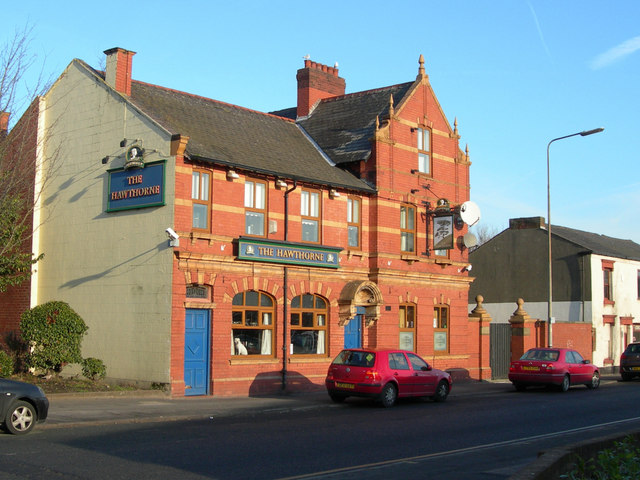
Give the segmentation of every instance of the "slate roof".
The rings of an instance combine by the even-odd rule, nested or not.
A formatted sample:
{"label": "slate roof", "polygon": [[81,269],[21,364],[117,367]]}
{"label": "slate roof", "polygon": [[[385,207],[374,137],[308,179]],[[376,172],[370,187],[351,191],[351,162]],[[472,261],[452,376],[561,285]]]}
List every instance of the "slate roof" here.
{"label": "slate roof", "polygon": [[285,178],[344,188],[373,192],[373,187],[349,173],[331,164],[292,120],[193,95],[140,82],[132,81],[131,102],[173,134],[190,136],[186,152],[192,159],[233,166],[237,169],[276,175]]}
{"label": "slate roof", "polygon": [[340,164],[363,160],[369,157],[371,150],[371,140],[374,134],[377,115],[381,123],[388,114],[390,97],[393,94],[394,105],[398,106],[415,82],[401,84],[322,100],[306,119],[302,119],[298,122],[309,134],[334,163]]}
{"label": "slate roof", "polygon": [[582,247],[594,254],[619,258],[640,261],[640,245],[630,240],[624,240],[610,237],[603,235],[552,225],[551,231],[552,235],[556,235]]}

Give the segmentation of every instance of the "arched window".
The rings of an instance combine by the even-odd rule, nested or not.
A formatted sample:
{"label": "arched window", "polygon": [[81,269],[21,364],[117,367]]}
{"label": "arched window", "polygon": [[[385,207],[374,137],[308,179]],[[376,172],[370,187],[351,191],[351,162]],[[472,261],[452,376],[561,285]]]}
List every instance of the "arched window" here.
{"label": "arched window", "polygon": [[325,354],[326,349],[328,307],[327,301],[318,295],[310,294],[304,294],[293,298],[291,304],[290,328],[291,330],[291,343],[293,346],[293,354]]}
{"label": "arched window", "polygon": [[415,304],[403,304],[399,306],[399,348],[404,350],[415,351],[416,328],[415,315]]}
{"label": "arched window", "polygon": [[231,349],[232,355],[273,355],[274,350],[273,346],[274,302],[273,298],[264,293],[256,291],[246,291],[235,295],[232,302],[232,338]]}

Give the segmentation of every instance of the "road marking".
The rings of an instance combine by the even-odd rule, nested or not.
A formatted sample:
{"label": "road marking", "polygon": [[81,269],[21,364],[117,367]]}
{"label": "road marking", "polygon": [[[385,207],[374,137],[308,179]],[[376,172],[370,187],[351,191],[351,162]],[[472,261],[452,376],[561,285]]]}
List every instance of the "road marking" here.
{"label": "road marking", "polygon": [[550,433],[531,436],[518,439],[497,442],[441,452],[397,459],[378,462],[334,469],[306,474],[296,476],[284,477],[276,480],[298,480],[307,479],[349,472],[355,472],[359,470],[369,469],[401,463],[418,462],[427,459],[437,457],[453,455],[514,444],[525,443],[536,440],[586,431],[614,425],[636,421],[640,421],[640,417],[633,417],[631,418],[571,429]]}

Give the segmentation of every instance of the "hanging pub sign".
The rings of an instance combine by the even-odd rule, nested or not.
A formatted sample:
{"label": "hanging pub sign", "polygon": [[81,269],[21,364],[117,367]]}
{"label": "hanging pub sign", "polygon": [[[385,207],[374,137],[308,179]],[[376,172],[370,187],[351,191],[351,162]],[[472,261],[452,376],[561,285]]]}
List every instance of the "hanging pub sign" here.
{"label": "hanging pub sign", "polygon": [[144,164],[144,168],[128,169],[121,168],[108,171],[109,179],[107,205],[107,212],[150,207],[164,205],[164,193],[165,161]]}
{"label": "hanging pub sign", "polygon": [[339,268],[339,253],[342,249],[337,247],[317,246],[312,246],[290,242],[270,241],[259,239],[240,237],[238,240],[238,259],[244,260],[322,267],[335,268]]}
{"label": "hanging pub sign", "polygon": [[434,226],[434,250],[452,249],[454,245],[454,235],[453,230],[454,224],[453,215],[445,215],[443,216],[435,216],[433,220]]}

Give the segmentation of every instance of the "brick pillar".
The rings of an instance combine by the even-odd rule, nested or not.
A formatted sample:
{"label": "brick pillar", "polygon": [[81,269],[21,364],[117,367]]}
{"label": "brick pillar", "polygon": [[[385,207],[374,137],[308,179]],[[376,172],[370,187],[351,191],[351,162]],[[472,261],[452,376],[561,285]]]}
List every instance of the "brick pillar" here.
{"label": "brick pillar", "polygon": [[469,371],[470,377],[480,380],[490,380],[492,374],[490,364],[490,325],[492,318],[482,305],[484,298],[479,294],[476,298],[476,306],[469,315],[469,337],[472,341],[470,351],[473,352],[470,359]]}
{"label": "brick pillar", "polygon": [[517,360],[529,349],[544,345],[544,322],[536,319],[532,319],[529,315],[523,308],[524,300],[519,298],[517,302],[518,307],[509,320],[512,329],[511,344],[511,360]]}

